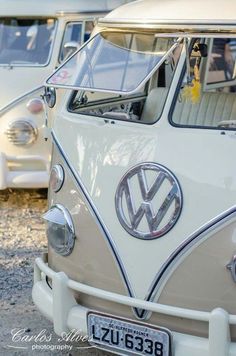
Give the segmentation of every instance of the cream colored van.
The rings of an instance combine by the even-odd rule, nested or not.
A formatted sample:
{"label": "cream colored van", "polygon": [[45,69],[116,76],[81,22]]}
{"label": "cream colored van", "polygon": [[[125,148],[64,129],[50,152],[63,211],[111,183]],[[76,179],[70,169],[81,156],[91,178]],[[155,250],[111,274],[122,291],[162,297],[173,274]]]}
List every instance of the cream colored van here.
{"label": "cream colored van", "polygon": [[39,1],[23,0],[0,0],[0,131],[0,190],[8,187],[23,188],[40,188],[48,186],[50,160],[51,154],[51,140],[44,141],[44,135],[47,139],[47,133],[43,132],[44,118],[44,105],[41,95],[43,94],[42,87],[44,79],[82,44],[88,39],[94,25],[94,20],[98,17],[124,2],[119,0],[98,0],[94,1],[78,0],[43,0]]}
{"label": "cream colored van", "polygon": [[43,315],[52,321],[57,334],[74,330],[88,336],[92,345],[122,355],[189,356],[236,356],[236,107],[236,0],[175,0],[140,0],[120,7],[99,21],[93,36],[81,49],[48,78],[46,85],[54,100],[52,136],[53,140],[53,153],[49,192],[49,209],[44,216],[47,224],[48,254],[36,260],[33,300]]}

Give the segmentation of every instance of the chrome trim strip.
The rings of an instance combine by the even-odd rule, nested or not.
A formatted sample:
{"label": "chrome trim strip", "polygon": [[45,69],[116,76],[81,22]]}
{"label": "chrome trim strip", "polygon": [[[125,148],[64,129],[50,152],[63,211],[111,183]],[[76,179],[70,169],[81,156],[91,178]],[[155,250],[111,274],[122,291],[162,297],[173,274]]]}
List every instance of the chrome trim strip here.
{"label": "chrome trim strip", "polygon": [[[87,14],[89,16],[93,15],[96,16],[97,14],[101,15],[101,14],[105,16],[107,13],[108,12],[112,11],[112,9],[105,9],[103,10],[90,10],[92,11],[84,10],[79,10],[81,11],[75,10],[70,10],[66,11],[62,10],[58,10],[56,13],[56,15],[60,16],[71,15],[82,15],[84,18]],[[94,19],[93,17],[92,19]]]}
{"label": "chrome trim strip", "polygon": [[1,116],[11,109],[13,107],[26,98],[44,87],[45,86],[41,85],[21,95],[12,101],[0,110],[0,116]]}
{"label": "chrome trim strip", "polygon": [[132,28],[155,29],[178,29],[181,31],[189,31],[196,30],[204,31],[207,33],[212,31],[219,32],[219,26],[221,30],[230,30],[235,29],[236,22],[232,20],[224,21],[221,19],[208,20],[196,19],[161,19],[139,18],[134,19],[130,18],[125,19],[121,18],[106,17],[104,18],[99,18],[98,23],[98,27],[105,27],[112,28],[118,27],[122,28],[125,27]]}
{"label": "chrome trim strip", "polygon": [[186,22],[173,24],[167,24],[160,21],[157,23],[150,23],[148,24],[142,21],[138,22],[133,21],[121,22],[123,23],[115,22],[99,22],[99,32],[118,31],[116,32],[137,31],[143,31],[143,33],[154,32],[158,33],[165,37],[171,36],[195,38],[195,37],[202,38],[214,37],[221,38],[225,37],[227,33],[227,37],[235,37],[236,34],[235,25],[232,24],[228,25],[222,25],[219,33],[219,26],[214,24],[208,26],[212,26],[210,28],[205,25],[201,26],[198,25],[186,24]]}
{"label": "chrome trim strip", "polygon": [[[52,130],[51,134],[53,142],[54,142],[62,157],[80,189],[81,194],[87,203],[89,211],[90,211],[96,220],[103,234],[108,242],[116,261],[117,262],[126,287],[130,297],[136,298],[135,294],[133,290],[126,271],[122,261],[118,254],[116,245],[111,236],[105,224],[102,220],[97,209],[93,203],[86,188],[82,182],[78,174],[74,168],[69,164],[69,161],[58,140],[54,131]],[[134,309],[135,316],[139,318],[139,314],[138,310]]]}

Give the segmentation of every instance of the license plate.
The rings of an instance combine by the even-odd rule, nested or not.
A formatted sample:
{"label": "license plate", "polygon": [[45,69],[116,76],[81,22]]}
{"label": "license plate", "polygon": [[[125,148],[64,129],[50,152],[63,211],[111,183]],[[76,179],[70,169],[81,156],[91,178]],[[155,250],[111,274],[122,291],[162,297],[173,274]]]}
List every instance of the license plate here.
{"label": "license plate", "polygon": [[129,355],[131,354],[138,355],[171,356],[171,335],[169,330],[142,323],[135,322],[106,315],[91,312],[88,315],[88,333],[89,341],[92,345],[124,355]]}

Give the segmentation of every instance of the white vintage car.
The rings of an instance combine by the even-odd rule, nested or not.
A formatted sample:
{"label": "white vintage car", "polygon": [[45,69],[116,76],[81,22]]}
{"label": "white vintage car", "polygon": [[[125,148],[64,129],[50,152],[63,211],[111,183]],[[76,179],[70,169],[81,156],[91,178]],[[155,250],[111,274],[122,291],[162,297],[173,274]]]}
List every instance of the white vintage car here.
{"label": "white vintage car", "polygon": [[[236,40],[236,0],[174,0],[140,0],[118,8],[99,21],[93,36],[81,49],[48,78],[46,85],[51,93],[63,91],[63,96],[57,95],[52,133],[54,145],[49,191],[49,209],[44,216],[47,223],[48,254],[36,260],[33,300],[43,315],[52,321],[57,334],[74,330],[88,336],[92,345],[122,355],[191,356],[236,356],[236,92],[235,44]],[[62,76],[64,72],[68,73],[67,79]]]}
{"label": "white vintage car", "polygon": [[0,190],[9,187],[41,188],[48,186],[51,151],[51,141],[44,143],[44,137],[48,134],[43,132],[44,118],[44,104],[41,97],[43,81],[63,60],[88,39],[93,27],[94,19],[126,1],[116,0],[98,0],[94,1],[78,0],[44,0],[33,2],[29,0],[0,0],[0,125]]}

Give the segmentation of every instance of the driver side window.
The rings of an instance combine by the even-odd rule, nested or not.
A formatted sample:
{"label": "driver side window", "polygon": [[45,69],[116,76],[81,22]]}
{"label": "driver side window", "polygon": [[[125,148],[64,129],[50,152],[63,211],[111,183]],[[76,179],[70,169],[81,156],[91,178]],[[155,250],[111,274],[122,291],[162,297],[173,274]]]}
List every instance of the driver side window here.
{"label": "driver side window", "polygon": [[65,32],[63,38],[61,49],[59,56],[59,60],[60,64],[62,62],[70,56],[85,42],[89,39],[92,31],[94,27],[94,22],[90,20],[88,20],[84,22],[69,22],[66,26]]}
{"label": "driver side window", "polygon": [[61,50],[59,56],[59,62],[62,62],[71,55],[72,55],[75,50],[81,45],[82,33],[82,23],[80,22],[71,22],[66,25],[66,27],[62,43]]}
{"label": "driver side window", "polygon": [[146,85],[138,93],[129,96],[109,93],[99,92],[79,91],[75,92],[69,105],[69,110],[72,112],[85,115],[96,116],[106,119],[113,119],[150,124],[155,123],[160,118],[171,83],[176,65],[171,55],[168,60],[166,60],[154,74]]}

